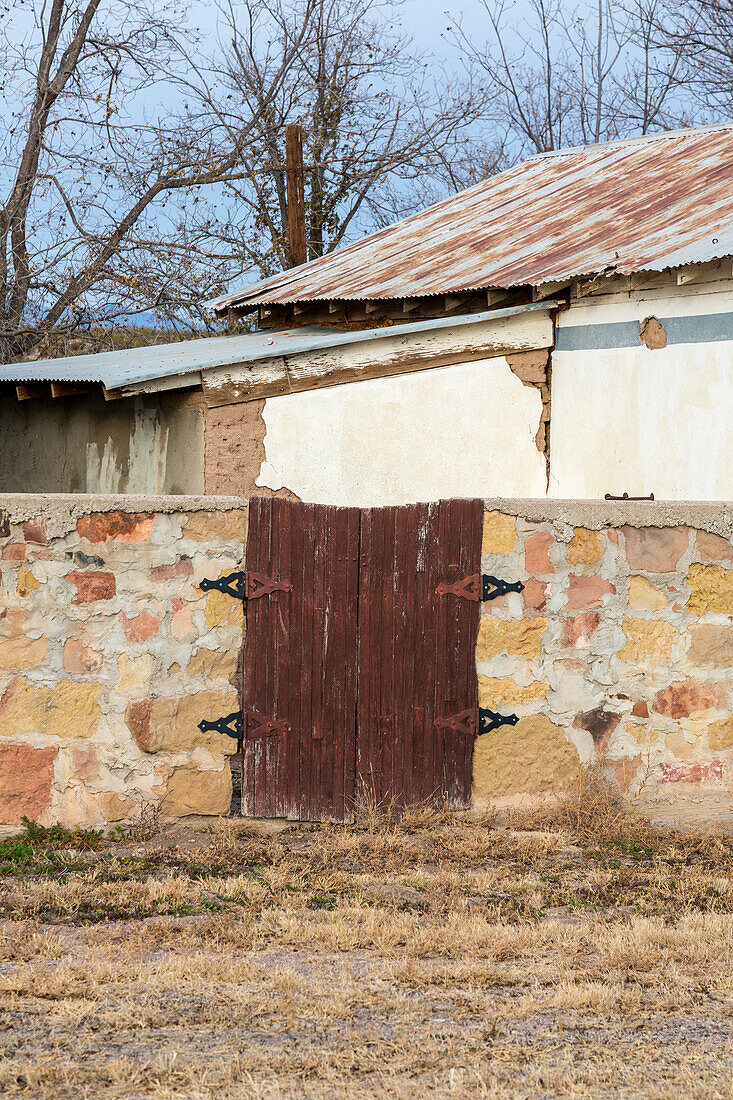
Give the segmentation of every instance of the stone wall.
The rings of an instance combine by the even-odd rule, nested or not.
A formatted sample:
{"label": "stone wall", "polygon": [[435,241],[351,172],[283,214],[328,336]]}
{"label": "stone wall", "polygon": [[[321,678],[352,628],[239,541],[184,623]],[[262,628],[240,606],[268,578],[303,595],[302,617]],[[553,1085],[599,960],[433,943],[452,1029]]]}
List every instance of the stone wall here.
{"label": "stone wall", "polygon": [[[16,826],[24,815],[43,823],[92,826],[136,821],[144,812],[170,817],[227,812],[231,801],[231,778],[227,758],[236,743],[224,735],[199,732],[198,723],[240,709],[238,658],[243,632],[243,604],[217,592],[202,594],[198,582],[241,568],[247,521],[246,502],[236,497],[0,497],[0,825]],[[483,605],[477,653],[481,705],[521,719],[477,740],[474,761],[474,795],[477,805],[526,803],[576,788],[584,764],[599,761],[627,796],[659,817],[711,822],[733,822],[733,511],[720,506],[496,500],[486,503],[482,569],[504,579],[524,581],[525,589]]]}
{"label": "stone wall", "polygon": [[505,713],[516,712],[521,721],[477,739],[474,761],[474,794],[478,803],[523,803],[577,788],[582,764],[599,761],[632,801],[648,808],[656,817],[710,822],[733,819],[733,512],[719,505],[610,504],[497,501],[486,504],[483,544],[483,571],[525,584],[524,591],[483,604],[477,652],[481,705]]}
{"label": "stone wall", "polygon": [[227,757],[237,746],[230,737],[198,731],[197,722],[239,710],[237,659],[242,639],[242,603],[215,592],[203,595],[198,582],[241,568],[246,528],[246,504],[235,498],[62,497],[0,496],[0,825],[17,825],[24,815],[43,823],[92,826],[137,820],[144,811],[170,816],[227,812],[231,799],[231,778]]}

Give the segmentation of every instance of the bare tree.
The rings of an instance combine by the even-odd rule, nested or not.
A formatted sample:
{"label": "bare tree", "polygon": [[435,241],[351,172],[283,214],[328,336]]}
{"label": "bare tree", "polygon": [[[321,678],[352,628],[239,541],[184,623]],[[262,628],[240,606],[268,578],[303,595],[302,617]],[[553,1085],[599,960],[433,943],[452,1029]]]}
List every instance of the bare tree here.
{"label": "bare tree", "polygon": [[653,31],[656,41],[684,55],[686,64],[684,78],[686,86],[708,120],[730,120],[733,109],[733,0],[679,0],[675,3],[665,0],[664,6],[657,11]]}
{"label": "bare tree", "polygon": [[[16,6],[0,25],[0,46],[4,52],[2,165],[0,175],[5,190],[0,207],[0,361],[26,355],[49,333],[84,331],[91,319],[103,324],[147,310],[181,314],[181,291],[196,262],[185,251],[200,259],[197,240],[187,240],[179,210],[196,201],[199,191],[239,175],[258,139],[257,112],[272,107],[301,45],[306,29],[289,27],[274,64],[263,75],[257,97],[223,113],[213,89],[218,75],[215,68],[192,64],[194,41],[184,35],[182,11],[142,0],[31,0]],[[241,2],[238,17],[252,37],[269,16],[266,0]],[[155,108],[158,98],[168,100],[166,108]]]}
{"label": "bare tree", "polygon": [[[256,138],[246,159],[246,172],[224,188],[225,216],[209,227],[243,272],[255,270],[264,275],[288,265],[287,212],[284,139],[286,122],[299,122],[303,128],[308,258],[326,254],[349,237],[393,220],[402,203],[412,210],[418,200],[410,184],[434,176],[450,150],[458,148],[467,125],[475,119],[475,104],[467,82],[440,86],[431,59],[418,56],[408,37],[394,29],[399,19],[399,0],[290,0],[270,0],[270,14],[277,33],[265,51],[257,41],[241,36],[236,1],[229,0],[226,16],[228,66],[221,93],[234,100],[252,102]],[[285,43],[294,40],[297,28],[305,28],[293,63],[274,97],[270,95],[271,71]]]}
{"label": "bare tree", "polygon": [[658,31],[664,0],[589,0],[572,3],[567,0],[529,0],[527,19],[519,16],[512,0],[482,0],[491,33],[488,43],[478,43],[460,27],[455,38],[476,84],[483,83],[485,105],[483,122],[504,150],[506,162],[524,155],[689,124],[695,119],[695,108],[685,90],[687,56],[685,43],[662,39]]}

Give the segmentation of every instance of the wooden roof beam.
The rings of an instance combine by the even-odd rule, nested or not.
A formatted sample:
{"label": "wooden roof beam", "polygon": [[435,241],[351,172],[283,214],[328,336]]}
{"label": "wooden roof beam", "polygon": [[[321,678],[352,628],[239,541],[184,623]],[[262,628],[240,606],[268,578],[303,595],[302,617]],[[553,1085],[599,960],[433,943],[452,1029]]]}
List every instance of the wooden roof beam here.
{"label": "wooden roof beam", "polygon": [[54,398],[63,398],[89,392],[94,386],[88,383],[66,382],[51,382],[51,396]]}
{"label": "wooden roof beam", "polygon": [[22,401],[40,398],[49,396],[49,389],[46,385],[35,383],[18,383],[15,388],[18,401]]}

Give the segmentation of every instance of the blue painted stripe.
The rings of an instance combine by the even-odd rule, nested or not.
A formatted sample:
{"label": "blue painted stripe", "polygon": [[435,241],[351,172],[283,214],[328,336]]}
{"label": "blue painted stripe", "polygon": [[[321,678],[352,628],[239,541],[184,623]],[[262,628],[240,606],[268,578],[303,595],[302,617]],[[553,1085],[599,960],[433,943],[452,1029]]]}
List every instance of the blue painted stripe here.
{"label": "blue painted stripe", "polygon": [[[636,320],[623,322],[569,326],[558,325],[555,346],[555,351],[573,351],[596,350],[639,346],[640,323]],[[716,314],[693,315],[665,318],[658,318],[667,333],[668,344],[697,343],[727,341],[733,341],[733,313],[720,313]],[[649,316],[654,316],[650,309]]]}

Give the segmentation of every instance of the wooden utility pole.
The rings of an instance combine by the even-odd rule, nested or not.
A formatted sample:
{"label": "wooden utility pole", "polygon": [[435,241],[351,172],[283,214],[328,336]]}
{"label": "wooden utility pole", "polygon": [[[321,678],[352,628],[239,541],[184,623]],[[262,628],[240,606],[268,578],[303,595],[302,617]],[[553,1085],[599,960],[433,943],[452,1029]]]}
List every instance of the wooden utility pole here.
{"label": "wooden utility pole", "polygon": [[286,166],[287,188],[289,250],[289,262],[291,267],[305,263],[307,259],[302,142],[302,128],[296,124],[287,124],[286,129]]}

